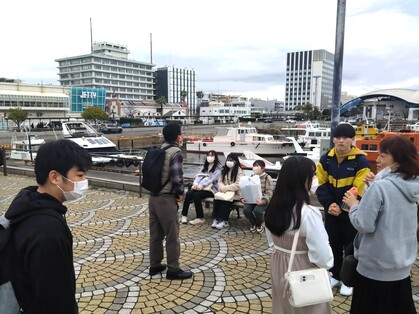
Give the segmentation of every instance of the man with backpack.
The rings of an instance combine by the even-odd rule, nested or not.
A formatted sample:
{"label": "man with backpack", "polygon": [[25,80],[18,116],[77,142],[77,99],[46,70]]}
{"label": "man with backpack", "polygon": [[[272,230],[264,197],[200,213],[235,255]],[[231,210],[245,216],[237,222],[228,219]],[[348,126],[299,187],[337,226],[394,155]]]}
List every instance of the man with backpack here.
{"label": "man with backpack", "polygon": [[[163,134],[165,142],[161,147],[164,154],[164,159],[162,163],[155,162],[153,169],[158,172],[151,178],[146,174],[147,163],[151,158],[151,154],[158,155],[158,150],[153,153],[149,152],[145,158],[143,168],[143,174],[146,185],[150,187],[149,208],[150,250],[150,264],[149,273],[151,277],[167,269],[166,278],[170,280],[180,280],[192,277],[192,272],[181,270],[179,265],[180,251],[178,212],[178,202],[183,201],[184,195],[183,168],[183,157],[179,146],[182,146],[183,136],[180,125],[176,123],[169,123],[163,129]],[[166,244],[167,266],[162,263],[164,249],[163,244],[164,239],[166,239]],[[159,178],[158,188],[152,186],[154,184],[146,184],[157,177]]]}
{"label": "man with backpack", "polygon": [[61,203],[81,198],[86,192],[89,185],[85,174],[92,164],[91,157],[88,152],[75,143],[67,140],[58,140],[41,145],[35,161],[35,175],[38,186],[32,186],[22,189],[15,198],[6,212],[5,217],[10,223],[10,230],[12,234],[9,248],[2,258],[9,258],[10,269],[10,278],[17,300],[22,311],[26,314],[44,314],[49,313],[72,314],[79,313],[75,297],[76,287],[76,281],[73,263],[73,238],[65,218],[67,207]]}

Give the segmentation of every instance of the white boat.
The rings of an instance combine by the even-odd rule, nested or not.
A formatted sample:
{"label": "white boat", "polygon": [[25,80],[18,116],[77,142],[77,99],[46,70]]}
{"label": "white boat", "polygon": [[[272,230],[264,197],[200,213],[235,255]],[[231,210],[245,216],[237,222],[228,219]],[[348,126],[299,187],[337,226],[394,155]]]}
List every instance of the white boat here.
{"label": "white boat", "polygon": [[331,135],[331,128],[317,127],[313,128],[307,128],[304,135],[299,136],[297,140],[300,145],[304,147],[306,149],[311,150],[315,148],[320,146],[321,139],[330,139]]}
{"label": "white boat", "polygon": [[93,165],[94,164],[98,166],[103,166],[107,164],[114,165],[119,167],[132,165],[137,166],[144,157],[121,153],[117,148],[117,145],[101,134],[97,133],[95,129],[87,123],[79,121],[62,122],[62,129],[63,137],[76,143],[87,150],[92,156]]}
{"label": "white boat", "polygon": [[11,145],[12,146],[10,154],[10,159],[20,160],[27,161],[34,161],[40,146],[45,143],[45,140],[40,138],[36,135],[26,133],[24,139],[18,140],[16,135],[12,136]]}
{"label": "white boat", "polygon": [[289,139],[293,142],[296,149],[296,152],[283,157],[284,160],[292,156],[303,156],[308,158],[312,160],[317,164],[319,162],[320,158],[320,146],[318,147],[313,147],[313,149],[309,151],[303,149],[299,144],[295,138],[291,137],[286,137]]}
{"label": "white boat", "polygon": [[186,151],[191,152],[204,153],[213,150],[221,154],[227,151],[241,154],[246,150],[251,151],[259,155],[268,156],[282,156],[294,152],[295,150],[292,142],[287,140],[275,140],[273,136],[268,134],[259,134],[254,126],[239,126],[237,127],[225,127],[217,128],[217,133],[212,140],[191,140],[186,143]]}
{"label": "white boat", "polygon": [[419,132],[419,122],[417,122],[413,124],[408,124],[406,125],[406,129],[411,130],[415,132]]}

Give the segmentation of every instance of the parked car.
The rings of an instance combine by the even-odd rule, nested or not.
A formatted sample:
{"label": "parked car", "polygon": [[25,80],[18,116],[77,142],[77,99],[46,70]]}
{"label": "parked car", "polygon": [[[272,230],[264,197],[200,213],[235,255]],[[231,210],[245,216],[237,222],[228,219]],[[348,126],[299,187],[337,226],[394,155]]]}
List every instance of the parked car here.
{"label": "parked car", "polygon": [[121,127],[116,124],[108,123],[104,123],[99,126],[98,131],[104,133],[121,133],[122,131],[122,127]]}

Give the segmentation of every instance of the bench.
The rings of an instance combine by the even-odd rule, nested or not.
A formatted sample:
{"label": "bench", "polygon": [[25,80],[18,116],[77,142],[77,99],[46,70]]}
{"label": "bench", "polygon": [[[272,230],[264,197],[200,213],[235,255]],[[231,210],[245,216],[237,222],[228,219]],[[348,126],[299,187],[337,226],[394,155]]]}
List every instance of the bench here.
{"label": "bench", "polygon": [[[236,210],[237,215],[237,219],[239,219],[241,217],[240,214],[240,208],[243,208],[244,206],[244,204],[242,202],[238,201],[234,201],[232,206],[232,210]],[[204,201],[204,206],[207,210],[209,208],[212,203],[213,205],[214,199],[215,198],[209,197],[202,200],[203,203]]]}

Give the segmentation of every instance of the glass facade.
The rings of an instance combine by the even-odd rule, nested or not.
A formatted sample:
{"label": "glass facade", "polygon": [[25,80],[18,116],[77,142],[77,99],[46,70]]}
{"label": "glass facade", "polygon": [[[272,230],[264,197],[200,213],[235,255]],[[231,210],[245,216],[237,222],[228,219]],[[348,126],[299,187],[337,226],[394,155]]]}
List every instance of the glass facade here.
{"label": "glass facade", "polygon": [[105,110],[106,98],[106,92],[105,88],[99,88],[77,87],[71,87],[71,112],[83,112],[86,107],[94,106],[98,106],[103,110]]}

